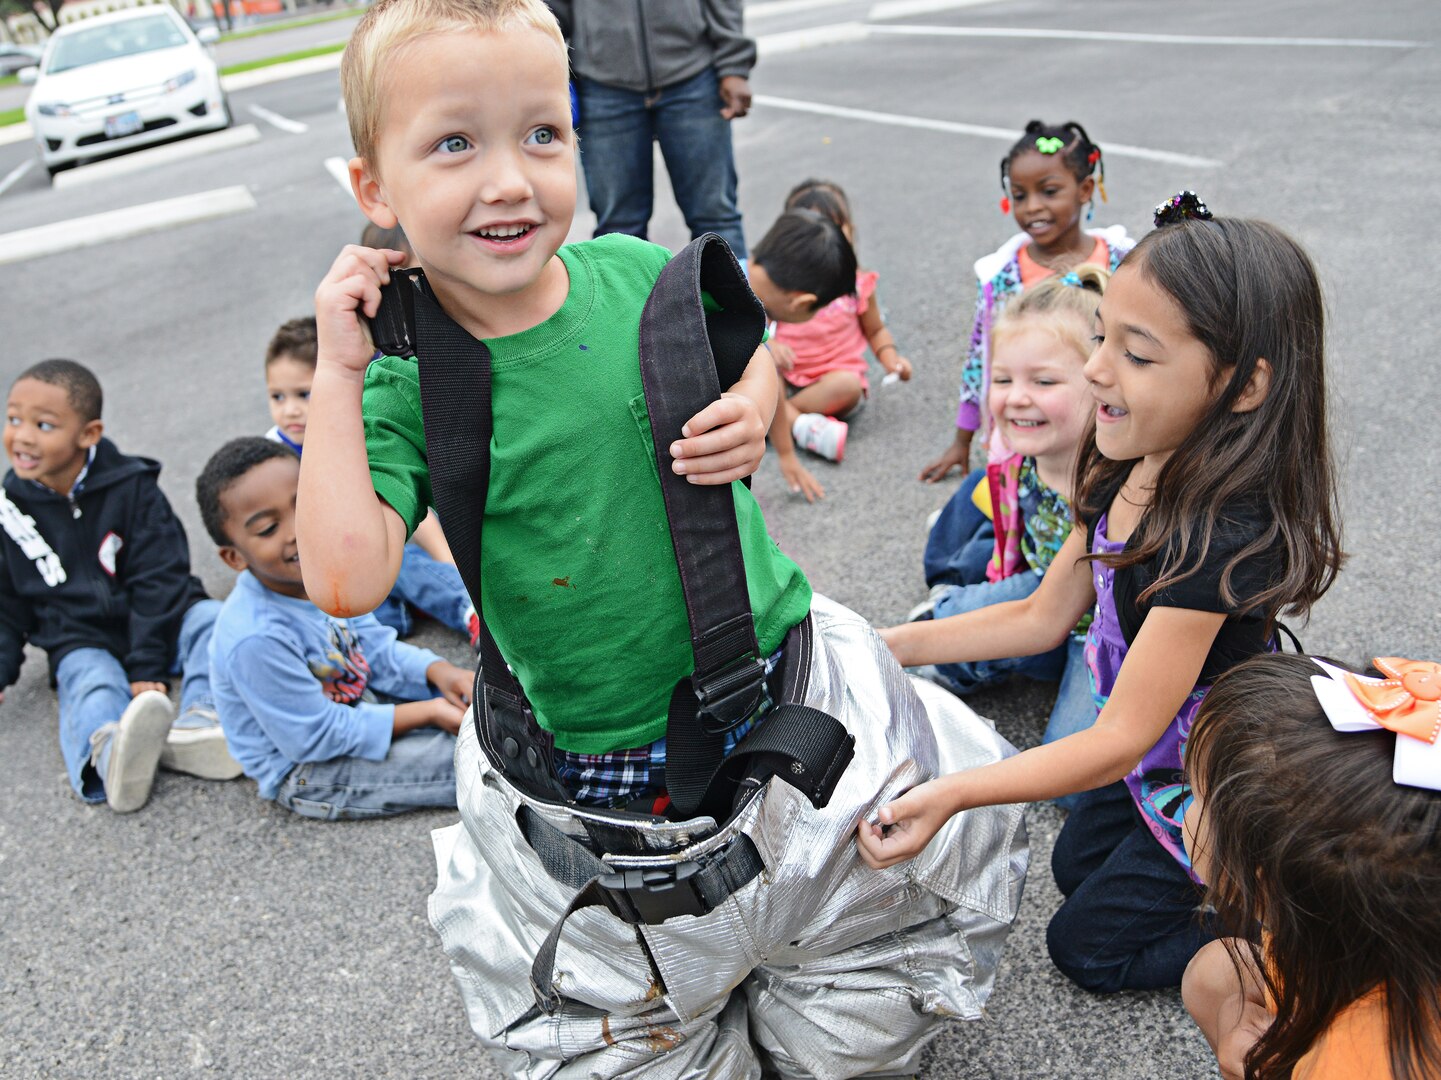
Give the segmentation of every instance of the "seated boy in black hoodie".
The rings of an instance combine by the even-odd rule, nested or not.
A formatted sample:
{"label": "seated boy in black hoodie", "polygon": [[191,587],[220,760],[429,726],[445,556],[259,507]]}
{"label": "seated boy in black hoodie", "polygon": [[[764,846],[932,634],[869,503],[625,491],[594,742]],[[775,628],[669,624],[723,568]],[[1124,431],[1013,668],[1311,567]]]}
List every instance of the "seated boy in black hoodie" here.
{"label": "seated boy in black hoodie", "polygon": [[[157,484],[158,462],[122,454],[103,435],[101,385],[87,368],[70,360],[44,360],[23,372],[10,388],[2,444],[11,464],[0,491],[0,693],[17,680],[26,641],[47,652],[52,684],[58,688],[61,748],[72,787],[87,802],[107,801],[115,812],[135,811],[147,801],[158,765],[212,779],[229,779],[241,772],[227,750],[210,695],[207,646],[218,607],[191,573],[185,533]],[[170,675],[183,672],[179,720],[166,694]]]}

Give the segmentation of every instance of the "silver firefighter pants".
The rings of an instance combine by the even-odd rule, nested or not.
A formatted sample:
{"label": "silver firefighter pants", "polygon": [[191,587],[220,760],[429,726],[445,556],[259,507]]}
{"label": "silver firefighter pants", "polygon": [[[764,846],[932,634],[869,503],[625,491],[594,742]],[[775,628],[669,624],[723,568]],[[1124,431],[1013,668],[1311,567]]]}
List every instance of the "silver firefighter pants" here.
{"label": "silver firefighter pants", "polygon": [[[526,802],[559,828],[578,833],[572,811],[532,800],[509,785],[480,753],[472,726],[464,725],[456,756],[460,823],[432,834],[439,874],[429,913],[452,965],[474,1031],[513,1078],[735,1079],[760,1077],[757,1045],[780,1076],[831,1079],[912,1072],[943,1019],[980,1017],[1020,898],[1029,856],[1020,805],[974,809],[954,817],[918,859],[887,870],[873,871],[860,861],[853,836],[860,820],[909,787],[934,776],[994,762],[1015,751],[982,720],[946,691],[904,675],[878,635],[858,615],[818,595],[812,609],[815,649],[805,703],[840,719],[856,739],[855,757],[821,811],[777,777],[719,832],[672,856],[683,860],[744,830],[756,845],[767,869],[704,917],[678,916],[657,925],[630,926],[602,908],[581,908],[565,924],[554,969],[564,1004],[554,1016],[538,1010],[530,983],[532,959],[575,893],[549,875],[516,826],[517,807]],[[624,857],[610,857],[616,868],[635,865]]]}

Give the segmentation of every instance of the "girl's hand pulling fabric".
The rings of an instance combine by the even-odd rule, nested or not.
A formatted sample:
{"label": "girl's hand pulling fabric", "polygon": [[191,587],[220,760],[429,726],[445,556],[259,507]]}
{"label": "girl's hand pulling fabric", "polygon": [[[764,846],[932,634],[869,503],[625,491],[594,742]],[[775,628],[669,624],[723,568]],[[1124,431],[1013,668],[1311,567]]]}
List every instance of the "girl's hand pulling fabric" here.
{"label": "girl's hand pulling fabric", "polygon": [[951,816],[941,795],[941,786],[947,778],[938,778],[915,787],[881,809],[876,824],[863,820],[858,827],[857,841],[859,853],[866,864],[874,869],[882,869],[913,858],[923,850]]}
{"label": "girl's hand pulling fabric", "polygon": [[766,343],[778,372],[792,371],[794,367],[795,355],[793,348],[786,344],[773,340]]}

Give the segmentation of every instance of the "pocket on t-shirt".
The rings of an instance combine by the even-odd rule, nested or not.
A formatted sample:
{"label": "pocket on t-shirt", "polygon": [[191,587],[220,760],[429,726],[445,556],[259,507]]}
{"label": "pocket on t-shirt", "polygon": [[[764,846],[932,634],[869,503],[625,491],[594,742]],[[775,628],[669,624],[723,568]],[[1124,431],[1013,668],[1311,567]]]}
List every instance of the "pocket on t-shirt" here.
{"label": "pocket on t-shirt", "polygon": [[644,393],[631,399],[629,403],[630,410],[638,431],[646,456],[658,484],[660,482],[659,467],[656,457],[654,438],[648,415]]}

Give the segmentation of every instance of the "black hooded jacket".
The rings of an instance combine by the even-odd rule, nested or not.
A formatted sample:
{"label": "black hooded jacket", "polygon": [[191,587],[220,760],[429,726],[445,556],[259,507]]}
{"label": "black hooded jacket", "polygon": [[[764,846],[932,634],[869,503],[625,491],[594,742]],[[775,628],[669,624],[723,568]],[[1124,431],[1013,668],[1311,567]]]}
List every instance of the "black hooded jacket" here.
{"label": "black hooded jacket", "polygon": [[0,690],[17,680],[26,640],[47,652],[52,682],[57,664],[71,650],[87,647],[105,649],[121,661],[131,681],[168,682],[181,621],[191,605],[207,597],[201,582],[190,573],[189,550],[184,530],[157,484],[160,465],[152,460],[124,455],[107,439],[101,439],[78,494],[60,495],[7,471],[0,494]]}

